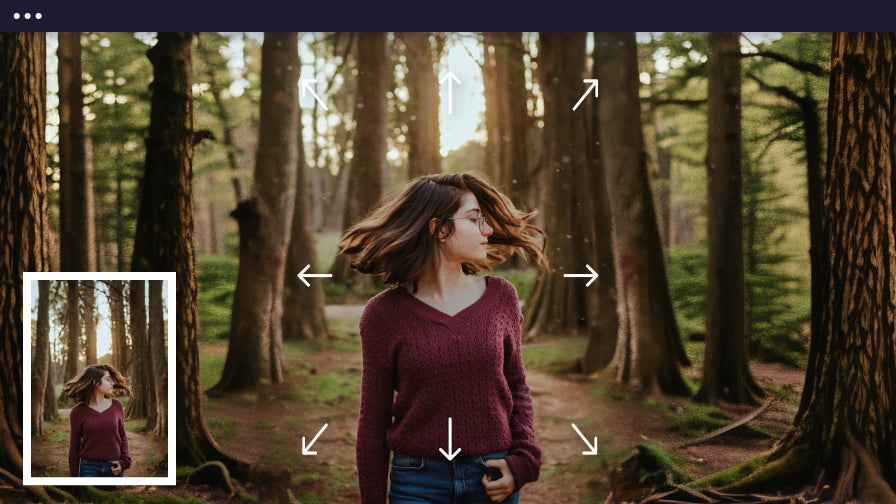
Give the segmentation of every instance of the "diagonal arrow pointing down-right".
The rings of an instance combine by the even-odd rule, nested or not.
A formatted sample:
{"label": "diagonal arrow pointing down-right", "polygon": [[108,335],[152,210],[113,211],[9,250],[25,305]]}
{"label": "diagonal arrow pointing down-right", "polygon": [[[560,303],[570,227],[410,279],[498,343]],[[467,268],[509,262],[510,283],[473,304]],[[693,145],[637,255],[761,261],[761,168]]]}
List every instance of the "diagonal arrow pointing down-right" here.
{"label": "diagonal arrow pointing down-right", "polygon": [[595,435],[594,440],[594,445],[592,446],[586,438],[574,423],[572,423],[571,426],[577,433],[585,443],[590,450],[591,451],[583,451],[582,454],[585,455],[597,455],[598,449],[598,439]]}

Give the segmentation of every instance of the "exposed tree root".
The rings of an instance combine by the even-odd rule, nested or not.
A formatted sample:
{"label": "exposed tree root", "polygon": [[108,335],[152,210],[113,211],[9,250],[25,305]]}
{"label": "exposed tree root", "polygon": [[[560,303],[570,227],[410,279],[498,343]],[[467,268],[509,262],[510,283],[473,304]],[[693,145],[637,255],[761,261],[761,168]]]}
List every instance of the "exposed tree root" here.
{"label": "exposed tree root", "polygon": [[0,468],[0,478],[10,483],[14,487],[23,489],[40,502],[45,503],[50,503],[54,502],[43,486],[24,486],[23,481],[16,476],[2,468]]}
{"label": "exposed tree root", "polygon": [[243,492],[236,487],[225,464],[220,461],[208,461],[195,468],[186,478],[185,484],[189,484],[192,479],[194,483],[201,483],[222,484],[230,493],[227,502],[238,495],[242,498],[248,497]]}

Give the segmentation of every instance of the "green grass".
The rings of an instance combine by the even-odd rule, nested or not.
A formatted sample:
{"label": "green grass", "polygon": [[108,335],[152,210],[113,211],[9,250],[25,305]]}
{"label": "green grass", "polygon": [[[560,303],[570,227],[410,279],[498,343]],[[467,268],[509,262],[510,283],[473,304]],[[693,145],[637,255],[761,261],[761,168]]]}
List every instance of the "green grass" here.
{"label": "green grass", "polygon": [[581,337],[566,337],[562,338],[552,338],[550,346],[540,345],[524,345],[522,349],[523,361],[527,369],[532,369],[554,374],[562,374],[571,372],[584,352],[587,342],[587,338]]}
{"label": "green grass", "polygon": [[360,395],[360,381],[358,372],[348,375],[338,372],[327,372],[322,374],[309,374],[306,379],[302,380],[293,387],[292,395],[295,400],[307,407],[312,407],[324,405],[334,405],[353,400]]}
{"label": "green grass", "polygon": [[202,254],[197,257],[198,283],[198,310],[200,319],[199,340],[203,342],[212,342],[222,339],[226,339],[229,334],[234,292],[235,288],[239,262],[236,257],[217,255]]}

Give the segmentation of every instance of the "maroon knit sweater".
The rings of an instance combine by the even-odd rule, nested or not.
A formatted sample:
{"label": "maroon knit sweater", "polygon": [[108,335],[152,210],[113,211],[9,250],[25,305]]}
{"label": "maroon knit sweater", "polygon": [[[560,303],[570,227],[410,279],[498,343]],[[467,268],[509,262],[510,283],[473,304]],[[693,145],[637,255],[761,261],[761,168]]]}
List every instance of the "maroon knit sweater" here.
{"label": "maroon knit sweater", "polygon": [[120,401],[113,399],[112,405],[103,412],[99,412],[82,403],[77,404],[71,409],[70,418],[69,476],[78,477],[79,473],[80,459],[99,460],[119,459],[122,469],[128,469],[131,465],[131,458],[129,454],[128,440],[124,424],[124,408]]}
{"label": "maroon knit sweater", "polygon": [[520,351],[522,316],[515,287],[504,278],[488,276],[486,292],[471,305],[455,315],[450,316],[419,300],[403,288],[391,288],[369,299],[360,320],[363,361],[360,414],[357,436],[356,459],[362,504],[382,504],[386,502],[390,451],[419,457],[443,457],[438,448],[448,449],[448,418],[453,420],[452,450],[462,449],[458,456],[478,456],[504,450],[511,451],[506,459],[518,489],[539,477],[541,454],[534,435],[532,403]]}

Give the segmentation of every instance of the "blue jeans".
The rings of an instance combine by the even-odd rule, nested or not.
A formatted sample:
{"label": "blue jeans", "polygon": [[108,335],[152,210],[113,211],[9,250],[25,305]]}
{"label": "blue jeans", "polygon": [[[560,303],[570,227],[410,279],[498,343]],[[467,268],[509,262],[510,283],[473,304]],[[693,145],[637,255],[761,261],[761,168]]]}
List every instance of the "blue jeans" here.
{"label": "blue jeans", "polygon": [[[482,481],[483,475],[488,474],[495,480],[501,477],[500,470],[485,465],[484,460],[502,459],[507,456],[508,450],[482,456],[463,457],[459,455],[450,461],[443,457],[425,458],[393,454],[390,477],[389,504],[494,504],[486,493]],[[500,504],[518,504],[518,493],[513,493]]]}
{"label": "blue jeans", "polygon": [[113,462],[118,462],[118,459],[100,460],[95,460],[81,459],[80,464],[79,477],[123,477],[124,473],[123,469],[117,476],[113,474],[111,469]]}

